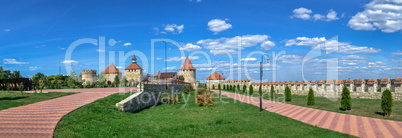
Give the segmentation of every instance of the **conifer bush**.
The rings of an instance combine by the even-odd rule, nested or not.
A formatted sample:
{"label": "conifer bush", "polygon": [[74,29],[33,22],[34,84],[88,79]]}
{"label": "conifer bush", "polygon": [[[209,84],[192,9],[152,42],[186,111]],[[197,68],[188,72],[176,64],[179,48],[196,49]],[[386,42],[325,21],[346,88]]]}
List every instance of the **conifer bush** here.
{"label": "conifer bush", "polygon": [[245,85],[243,85],[242,93],[245,94],[247,89],[247,86]]}
{"label": "conifer bush", "polygon": [[218,90],[221,90],[221,86],[222,85],[218,84]]}
{"label": "conifer bush", "polygon": [[381,108],[383,112],[384,117],[386,115],[390,116],[392,112],[393,103],[393,99],[392,94],[390,91],[391,90],[386,89],[388,90],[386,90],[382,93]]}
{"label": "conifer bush", "polygon": [[241,89],[240,90],[240,86],[241,85],[237,84],[237,89],[239,93]]}
{"label": "conifer bush", "polygon": [[341,108],[339,109],[344,110],[351,110],[352,104],[350,93],[350,92],[347,87],[344,87],[341,95]]}
{"label": "conifer bush", "polygon": [[270,90],[271,96],[270,94],[271,100],[273,100],[275,96],[275,92],[273,84],[271,87],[271,92]]}
{"label": "conifer bush", "polygon": [[308,94],[307,101],[307,105],[310,106],[315,104],[315,100],[314,93],[313,89],[310,88]]}
{"label": "conifer bush", "polygon": [[212,85],[212,89],[215,89],[215,87],[216,86]]}
{"label": "conifer bush", "polygon": [[251,84],[249,87],[249,95],[252,95],[254,91],[253,90],[253,86]]}
{"label": "conifer bush", "polygon": [[292,96],[290,88],[287,86],[285,89],[285,101],[287,102],[291,102],[292,98]]}

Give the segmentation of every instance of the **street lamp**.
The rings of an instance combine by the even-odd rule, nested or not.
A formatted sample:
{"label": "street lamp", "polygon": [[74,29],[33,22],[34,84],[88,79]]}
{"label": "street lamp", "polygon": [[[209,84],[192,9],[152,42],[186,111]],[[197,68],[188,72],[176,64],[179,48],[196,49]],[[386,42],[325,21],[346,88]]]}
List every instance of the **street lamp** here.
{"label": "street lamp", "polygon": [[[165,76],[167,73],[167,45],[165,41],[163,39],[162,41],[165,45],[164,44],[165,52]],[[167,78],[165,77],[166,90],[168,90],[168,87]]]}
{"label": "street lamp", "polygon": [[260,85],[261,91],[259,90],[260,106],[260,111],[263,111],[262,104],[262,83],[263,71],[263,67],[264,57],[266,58],[266,62],[268,63],[270,59],[269,59],[267,54],[265,54],[261,56],[260,69]]}
{"label": "street lamp", "polygon": [[[219,78],[219,97],[221,100],[221,91],[222,87],[220,83],[221,82],[221,78]],[[223,79],[223,73],[224,75],[223,71],[221,74],[221,75]]]}

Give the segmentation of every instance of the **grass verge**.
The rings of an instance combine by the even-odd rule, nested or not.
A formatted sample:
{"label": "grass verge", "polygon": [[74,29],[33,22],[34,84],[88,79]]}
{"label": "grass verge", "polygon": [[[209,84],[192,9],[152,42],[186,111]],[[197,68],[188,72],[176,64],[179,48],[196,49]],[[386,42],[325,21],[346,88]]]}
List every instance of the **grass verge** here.
{"label": "grass verge", "polygon": [[[315,105],[311,106],[307,106],[307,96],[305,95],[294,95],[293,93],[292,97],[292,101],[290,102],[286,102],[286,103],[294,105],[318,109],[323,110],[340,113],[349,114],[368,117],[383,119],[399,121],[402,121],[402,101],[393,101],[394,106],[393,107],[393,111],[391,115],[392,116],[384,116],[382,115],[381,104],[381,99],[368,99],[352,98],[352,110],[346,111],[344,111],[340,110],[340,98],[331,98],[319,97],[315,97]],[[264,99],[271,100],[269,95],[271,94],[267,93],[264,93]],[[258,92],[254,92],[253,96],[257,97],[258,95],[259,97]],[[283,97],[283,94],[277,94],[277,97]],[[226,91],[229,92],[234,92],[232,91]],[[280,101],[278,102],[282,102],[284,101]]]}
{"label": "grass verge", "polygon": [[161,105],[147,109],[135,114],[118,111],[114,104],[129,96],[128,94],[115,94],[105,98],[100,99],[93,103],[80,108],[63,117],[56,128],[55,137],[151,137],[325,137],[352,137],[352,136],[306,124],[268,111],[259,112],[258,107],[233,100],[226,104],[218,103],[211,108],[205,107],[198,107],[194,100],[194,95],[190,94],[191,98],[186,103],[175,105]]}
{"label": "grass verge", "polygon": [[26,93],[22,94],[19,92],[8,92],[0,91],[0,110],[2,110],[14,107],[25,105],[42,101],[56,98],[73,94],[76,94],[74,93],[59,92],[41,93]]}

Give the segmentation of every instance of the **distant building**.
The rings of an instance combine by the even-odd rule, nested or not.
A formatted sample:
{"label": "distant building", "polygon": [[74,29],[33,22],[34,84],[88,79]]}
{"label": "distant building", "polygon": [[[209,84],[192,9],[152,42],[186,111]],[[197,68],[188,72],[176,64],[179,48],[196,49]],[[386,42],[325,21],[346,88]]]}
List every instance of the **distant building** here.
{"label": "distant building", "polygon": [[226,79],[218,73],[216,72],[213,73],[208,77],[206,79],[207,84],[209,88],[213,88],[211,87],[214,86],[214,88],[218,88],[218,84],[219,84]]}
{"label": "distant building", "polygon": [[82,77],[83,85],[87,85],[92,84],[97,81],[97,79],[96,70],[83,70],[81,75]]}
{"label": "distant building", "polygon": [[124,69],[125,73],[125,76],[127,80],[131,83],[137,83],[141,81],[142,81],[142,79],[143,69],[138,65],[136,60],[137,60],[136,56],[134,55],[132,58],[132,63]]}
{"label": "distant building", "polygon": [[114,82],[116,76],[118,76],[119,80],[121,78],[122,74],[117,68],[114,64],[110,64],[103,72],[101,72],[104,77],[105,78],[107,83],[109,84]]}
{"label": "distant building", "polygon": [[195,84],[196,82],[196,70],[193,66],[189,58],[190,57],[186,57],[186,58],[182,67],[183,68],[181,68],[179,73],[184,77],[184,82]]}

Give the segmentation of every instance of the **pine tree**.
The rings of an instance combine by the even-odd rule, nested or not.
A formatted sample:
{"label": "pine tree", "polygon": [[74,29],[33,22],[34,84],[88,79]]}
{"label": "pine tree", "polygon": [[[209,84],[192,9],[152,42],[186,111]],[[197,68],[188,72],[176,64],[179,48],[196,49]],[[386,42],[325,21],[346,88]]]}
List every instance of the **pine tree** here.
{"label": "pine tree", "polygon": [[222,85],[218,84],[218,90],[221,90],[221,86]]}
{"label": "pine tree", "polygon": [[240,90],[240,86],[241,85],[237,84],[237,89],[239,93],[241,89]]}
{"label": "pine tree", "polygon": [[243,85],[242,93],[245,94],[247,89],[247,86],[245,85]]}
{"label": "pine tree", "polygon": [[226,85],[223,85],[223,90],[226,90]]}
{"label": "pine tree", "polygon": [[285,89],[285,101],[290,102],[292,100],[292,96],[290,88],[287,86]]}
{"label": "pine tree", "polygon": [[213,84],[212,87],[213,91],[215,88],[215,86]]}
{"label": "pine tree", "polygon": [[253,86],[251,84],[249,87],[249,95],[252,95],[254,91],[253,90]]}
{"label": "pine tree", "polygon": [[270,90],[271,94],[270,96],[272,101],[273,99],[274,101],[275,93],[274,86],[272,84],[271,87],[271,92]]}
{"label": "pine tree", "polygon": [[307,104],[309,106],[314,105],[315,104],[315,100],[314,93],[313,89],[310,88],[308,93]]}
{"label": "pine tree", "polygon": [[351,110],[352,104],[350,93],[350,92],[347,87],[344,87],[341,95],[342,96],[341,99],[341,110]]}
{"label": "pine tree", "polygon": [[259,85],[259,91],[258,89],[259,95],[262,95],[262,85]]}
{"label": "pine tree", "polygon": [[386,115],[390,116],[392,112],[393,103],[393,99],[392,94],[390,91],[391,90],[386,89],[388,90],[386,90],[382,93],[382,97],[381,106],[383,113],[384,117]]}

